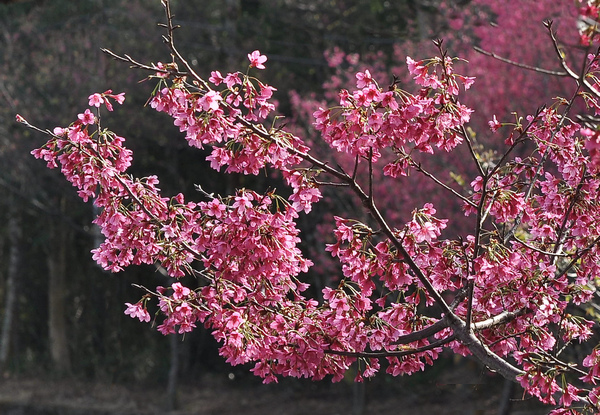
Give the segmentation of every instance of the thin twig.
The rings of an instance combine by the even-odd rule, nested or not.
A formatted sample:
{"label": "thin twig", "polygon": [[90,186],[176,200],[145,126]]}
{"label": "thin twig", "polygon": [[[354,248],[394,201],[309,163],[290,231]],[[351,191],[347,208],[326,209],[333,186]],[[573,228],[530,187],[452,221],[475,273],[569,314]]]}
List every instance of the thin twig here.
{"label": "thin twig", "polygon": [[575,80],[580,84],[584,85],[596,98],[600,98],[600,92],[593,85],[589,83],[585,77],[579,75],[569,67],[559,46],[558,41],[552,29],[552,21],[545,22],[549,35],[551,39],[556,53],[558,58],[561,65],[568,75]]}
{"label": "thin twig", "polygon": [[[480,175],[482,176],[484,175],[484,171],[481,163],[476,153],[472,141],[471,143],[471,138],[468,133],[464,125],[461,125],[461,130],[460,128],[461,133],[464,138],[468,148],[471,156],[477,168]],[[457,101],[455,97],[454,99]]]}
{"label": "thin twig", "polygon": [[423,174],[444,189],[450,192],[467,204],[475,208],[477,207],[477,204],[468,198],[464,196],[454,189],[440,180],[432,174],[430,173],[422,167],[421,163],[416,163],[413,159],[409,159],[409,163],[419,172]]}
{"label": "thin twig", "polygon": [[399,357],[417,354],[440,347],[456,339],[456,335],[452,334],[445,338],[433,342],[428,345],[420,347],[402,350],[383,351],[371,352],[366,351],[364,352],[339,351],[333,350],[326,350],[325,353],[330,354],[354,357],[376,358],[381,357]]}
{"label": "thin twig", "polygon": [[207,91],[210,91],[211,89],[207,82],[195,72],[191,65],[187,61],[175,47],[173,33],[176,27],[173,24],[173,16],[171,12],[169,0],[163,0],[162,3],[165,10],[166,15],[167,19],[167,25],[168,35],[163,37],[164,41],[168,46],[174,56],[183,64],[185,68],[194,79],[200,84],[204,86]]}
{"label": "thin twig", "polygon": [[478,52],[485,55],[493,58],[500,61],[520,68],[533,71],[538,73],[561,77],[570,76],[570,74],[565,71],[559,71],[549,70],[542,68],[521,63],[505,58],[492,52],[487,51],[477,46],[474,46],[473,49]]}
{"label": "thin twig", "polygon": [[122,56],[119,55],[106,48],[101,48],[101,51],[106,54],[117,60],[129,63],[131,64],[131,68],[143,69],[148,71],[167,74],[174,75],[180,77],[188,76],[188,72],[183,72],[173,69],[163,69],[159,68],[154,65],[150,66],[137,61],[128,55],[126,54]]}
{"label": "thin twig", "polygon": [[570,255],[568,254],[564,254],[553,252],[546,251],[529,244],[521,239],[517,238],[519,237],[514,236],[513,240],[514,240],[529,249],[544,255],[546,255],[550,257],[570,257]]}

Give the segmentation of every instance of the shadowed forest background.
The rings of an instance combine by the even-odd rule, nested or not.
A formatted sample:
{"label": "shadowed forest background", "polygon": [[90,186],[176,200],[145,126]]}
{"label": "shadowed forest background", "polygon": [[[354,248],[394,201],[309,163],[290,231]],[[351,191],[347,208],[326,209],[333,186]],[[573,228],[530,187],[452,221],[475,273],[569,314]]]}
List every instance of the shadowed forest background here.
{"label": "shadowed forest background", "polygon": [[[217,408],[221,412],[234,400],[249,413],[275,409],[274,401],[293,409],[301,396],[322,396],[322,402],[294,413],[337,413],[335,408],[354,408],[355,413],[372,413],[379,404],[424,406],[433,390],[443,406],[450,404],[455,413],[497,413],[504,384],[472,362],[449,359],[427,372],[406,378],[386,378],[383,374],[365,387],[352,385],[352,379],[337,385],[286,380],[280,385],[265,388],[243,367],[230,368],[218,355],[218,345],[203,328],[182,336],[164,337],[155,330],[124,315],[124,302],[139,299],[141,292],[131,284],[164,285],[167,278],[151,266],[134,267],[115,275],[102,271],[92,260],[90,250],[99,245],[101,237],[91,223],[96,214],[91,203],[83,203],[58,171],[51,171],[29,154],[43,139],[14,122],[16,112],[43,128],[68,125],[87,104],[88,95],[110,89],[128,94],[126,104],[110,115],[111,129],[127,138],[127,146],[134,151],[133,173],[140,176],[158,174],[164,194],[194,193],[194,183],[210,183],[210,190],[217,192],[247,186],[261,186],[260,179],[233,175],[223,178],[210,169],[202,151],[191,151],[167,117],[144,107],[154,85],[137,82],[147,76],[109,58],[100,48],[129,55],[142,62],[167,61],[168,55],[156,23],[165,20],[159,0],[26,0],[0,3],[0,366],[0,386],[11,393],[47,385],[49,390],[62,391],[77,382],[79,387],[61,397],[71,400],[78,390],[91,400],[112,401],[118,413],[133,413],[151,404],[166,408],[182,407],[185,398],[176,393],[192,386],[219,394],[225,387],[235,392]],[[182,26],[176,33],[178,46],[200,73],[208,74],[211,70],[232,71],[247,66],[246,54],[258,48],[270,58],[263,78],[278,89],[279,111],[294,120],[294,97],[317,94],[336,71],[323,56],[325,51],[341,50],[362,55],[380,53],[384,65],[402,66],[404,62],[395,62],[395,49],[405,41],[417,42],[442,37],[449,31],[448,14],[440,13],[434,2],[422,0],[315,0],[173,0],[176,23]],[[131,407],[128,394],[122,388],[143,395],[145,389],[155,391],[152,398]],[[470,7],[470,1],[452,2],[453,14]],[[117,389],[111,397],[107,388],[100,393],[95,385],[110,385]],[[434,52],[419,52],[423,58]]]}

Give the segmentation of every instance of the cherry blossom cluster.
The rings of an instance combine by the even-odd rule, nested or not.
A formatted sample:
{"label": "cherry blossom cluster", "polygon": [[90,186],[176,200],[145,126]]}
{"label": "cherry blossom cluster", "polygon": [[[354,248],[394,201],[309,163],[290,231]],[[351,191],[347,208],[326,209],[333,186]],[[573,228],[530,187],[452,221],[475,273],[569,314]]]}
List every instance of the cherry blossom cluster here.
{"label": "cherry blossom cluster", "polygon": [[[157,329],[164,334],[191,332],[202,323],[221,344],[220,352],[232,365],[254,362],[253,372],[268,382],[287,376],[340,380],[354,362],[358,368],[357,381],[373,376],[383,368],[392,375],[412,374],[434,363],[444,352],[475,356],[486,366],[509,379],[519,382],[527,393],[554,407],[553,414],[599,412],[600,344],[572,354],[570,346],[591,341],[597,323],[585,311],[597,294],[600,266],[600,150],[597,125],[576,123],[571,112],[579,99],[595,111],[597,55],[586,57],[585,73],[573,87],[575,93],[511,124],[493,117],[489,125],[495,134],[505,134],[503,150],[489,160],[473,145],[466,127],[473,111],[458,101],[459,89],[469,89],[474,79],[454,72],[454,62],[440,47],[440,57],[423,60],[406,59],[409,73],[419,90],[415,95],[400,89],[396,82],[383,89],[367,69],[355,73],[356,91],[341,90],[332,109],[324,106],[314,113],[314,126],[328,146],[355,161],[352,173],[318,158],[306,143],[278,124],[272,99],[274,88],[249,75],[251,70],[264,69],[267,58],[258,51],[248,54],[248,71],[223,74],[214,70],[206,80],[180,59],[185,71],[175,63],[144,66],[159,85],[149,105],[171,116],[191,147],[212,149],[207,159],[214,169],[254,175],[264,170],[278,171],[293,191],[289,198],[242,189],[225,196],[204,195],[206,200],[186,203],[184,196],[162,197],[155,175],[137,180],[126,173],[133,157],[120,136],[101,127],[96,111],[123,102],[124,95],[109,91],[89,96],[89,107],[69,127],[53,129],[46,144],[31,153],[52,168],[59,167],[84,200],[92,199],[102,209],[95,221],[107,239],[92,255],[104,268],[116,272],[133,264],[161,264],[176,281],[147,291],[139,302],[127,304],[126,314],[145,322],[152,320],[150,310],[156,308]],[[303,280],[313,262],[301,253],[298,220],[302,211],[308,214],[325,186],[348,189],[365,212],[334,214],[335,229],[326,250],[341,264],[341,276],[317,296]],[[469,229],[464,237],[451,238],[444,234],[456,218],[440,219],[433,203],[420,204],[406,218],[383,214],[374,180],[386,174],[398,188],[387,193],[401,192],[409,172],[422,174],[463,205]],[[468,159],[476,172],[461,190],[426,172],[412,155],[454,151],[459,145],[467,148]],[[189,285],[184,276],[196,276],[197,282]]]}
{"label": "cherry blossom cluster", "polygon": [[[94,221],[100,228],[106,239],[101,246],[93,251],[93,257],[103,268],[116,272],[132,264],[150,264],[159,261],[166,267],[170,275],[180,276],[193,255],[186,244],[193,230],[178,224],[194,223],[197,219],[193,211],[194,204],[184,205],[182,194],[170,199],[161,196],[157,187],[158,181],[155,175],[142,179],[135,179],[125,173],[132,161],[132,152],[123,146],[124,138],[100,127],[98,118],[88,108],[67,128],[58,127],[54,129],[50,139],[44,146],[31,152],[35,157],[45,159],[50,169],[60,165],[62,174],[78,189],[79,196],[84,200],[93,199],[95,204],[101,208],[101,213]],[[90,95],[90,107],[103,102],[110,109],[109,92]],[[122,102],[124,96],[120,94],[115,96],[118,103]]]}
{"label": "cherry blossom cluster", "polygon": [[[225,165],[228,173],[234,172],[255,175],[268,166],[282,171],[287,182],[293,189],[292,201],[296,210],[303,210],[308,213],[311,209],[311,204],[319,200],[321,196],[311,177],[304,175],[304,170],[293,168],[303,160],[299,155],[307,152],[308,148],[298,137],[284,131],[271,127],[267,129],[255,122],[266,119],[275,109],[275,104],[270,102],[276,89],[246,74],[235,72],[224,76],[218,71],[213,71],[207,82],[202,80],[202,88],[190,85],[178,78],[168,87],[164,81],[150,102],[151,107],[160,112],[167,112],[174,120],[174,124],[184,133],[190,146],[200,148],[207,145],[212,147],[212,152],[207,158],[212,168],[219,170]],[[251,68],[263,69],[266,57],[257,50],[248,55]],[[222,91],[212,90],[210,84],[214,87],[225,87]],[[161,74],[160,78],[167,78],[166,74]],[[159,63],[158,68],[166,65]]]}
{"label": "cherry blossom cluster", "polygon": [[381,156],[381,151],[387,148],[392,149],[398,155],[395,161],[385,166],[384,173],[392,177],[406,175],[409,165],[409,153],[413,149],[426,153],[433,154],[436,147],[450,152],[463,140],[459,129],[469,121],[472,110],[458,102],[456,98],[459,92],[459,81],[467,89],[472,85],[474,78],[454,74],[452,59],[445,57],[416,62],[408,56],[407,61],[408,68],[416,83],[423,87],[417,96],[397,88],[395,84],[386,90],[379,86],[368,70],[356,74],[356,85],[359,89],[352,92],[343,89],[339,95],[339,107],[332,109],[320,109],[314,113],[315,127],[330,146],[340,152],[377,161]]}
{"label": "cherry blossom cluster", "polygon": [[[476,217],[478,232],[463,241],[438,240],[448,221],[437,219],[431,203],[413,212],[412,220],[379,241],[378,231],[359,221],[336,218],[336,243],[326,248],[341,261],[344,278],[337,289],[324,289],[322,306],[296,293],[294,303],[282,296],[268,306],[277,310],[268,322],[253,317],[265,313],[261,306],[211,309],[190,290],[185,305],[177,295],[166,297],[161,287],[161,310],[169,317],[159,329],[165,333],[190,330],[196,322],[210,320],[217,338],[225,342],[221,352],[233,364],[256,360],[255,373],[272,382],[276,374],[321,378],[329,373],[338,379],[351,362],[358,358],[362,369],[357,379],[374,375],[381,366],[369,353],[384,352],[388,362],[386,371],[394,375],[414,373],[434,361],[445,347],[463,355],[473,352],[457,339],[456,329],[443,318],[422,315],[417,308],[424,300],[426,307],[436,303],[436,293],[455,293],[452,314],[478,327],[478,337],[499,357],[514,357],[522,366],[521,384],[530,393],[545,402],[568,406],[595,392],[571,385],[563,389],[557,386],[556,378],[569,372],[568,366],[551,369],[547,355],[559,344],[586,341],[591,335],[592,321],[566,312],[571,297],[576,305],[589,301],[595,288],[593,275],[597,275],[598,233],[590,218],[598,217],[598,206],[583,196],[598,189],[594,157],[584,130],[558,112],[561,104],[527,118],[528,126],[518,125],[505,142],[512,148],[526,141],[535,144],[536,151],[529,157],[508,159],[472,181],[472,194],[465,205],[466,213]],[[357,73],[357,92],[341,91],[339,107],[315,112],[316,127],[331,146],[341,152],[376,162],[387,147],[397,155],[410,153],[409,143],[418,151],[432,153],[435,147],[450,151],[462,141],[461,128],[468,120],[471,111],[457,102],[458,80],[468,89],[473,79],[453,74],[452,61],[446,58],[417,62],[408,58],[409,71],[423,89],[416,97],[394,87],[388,92],[379,87],[368,71]],[[289,184],[318,191],[310,169],[289,169],[270,160],[260,162],[282,170]],[[226,124],[261,132],[252,124],[258,117],[243,118],[237,112]],[[293,152],[293,146],[286,147],[298,165],[308,149],[304,146]],[[177,86],[162,90],[161,99],[182,90]],[[255,288],[238,295],[237,300],[252,298]],[[202,292],[203,301],[215,294],[207,286]],[[212,73],[213,83],[227,82],[220,75]],[[484,230],[485,223],[493,223],[496,230]],[[267,134],[279,147],[281,138]],[[289,200],[298,204],[302,197],[298,194]],[[319,199],[306,193],[310,204]],[[466,296],[464,289],[471,286],[472,294]],[[504,125],[495,120],[494,131]],[[215,112],[207,107],[200,114]],[[224,316],[218,323],[212,316]],[[221,143],[224,139],[202,144]],[[277,328],[271,333],[264,327]],[[415,165],[405,164],[403,170]]]}
{"label": "cherry blossom cluster", "polygon": [[[33,152],[34,156],[45,159],[51,168],[61,165],[62,172],[79,190],[82,199],[92,198],[102,211],[96,220],[106,238],[105,242],[94,251],[94,259],[106,269],[116,272],[131,264],[160,262],[172,277],[179,278],[186,274],[198,275],[205,284],[200,290],[192,290],[176,282],[168,288],[158,287],[153,294],[159,298],[159,309],[166,318],[157,328],[162,334],[190,332],[199,321],[213,328],[215,337],[226,341],[221,352],[233,364],[259,360],[256,371],[274,381],[274,374],[292,370],[296,375],[322,378],[329,373],[341,377],[349,367],[351,359],[340,356],[326,355],[320,344],[298,351],[296,361],[290,359],[290,352],[298,342],[311,341],[311,333],[323,334],[320,322],[312,316],[317,310],[315,300],[304,300],[300,294],[308,286],[297,279],[299,273],[306,272],[311,263],[303,258],[297,244],[299,240],[294,221],[298,214],[291,204],[274,195],[263,195],[243,190],[228,198],[197,203],[185,202],[181,194],[169,199],[161,196],[154,176],[141,180],[132,179],[125,172],[131,161],[131,152],[123,147],[123,138],[99,128],[98,119],[87,109],[68,128],[56,128],[46,144]],[[143,321],[150,321],[150,315],[146,307],[150,295],[145,295],[138,303],[127,305],[126,314]],[[276,317],[286,314],[286,324],[307,326],[294,336],[279,329]],[[270,341],[263,326],[265,319],[273,319]],[[277,359],[281,360],[278,368],[270,368]],[[285,208],[279,210],[274,204],[274,199]],[[201,264],[201,270],[194,269],[195,264]],[[293,292],[295,301],[287,299]],[[18,121],[27,123],[21,116]]]}

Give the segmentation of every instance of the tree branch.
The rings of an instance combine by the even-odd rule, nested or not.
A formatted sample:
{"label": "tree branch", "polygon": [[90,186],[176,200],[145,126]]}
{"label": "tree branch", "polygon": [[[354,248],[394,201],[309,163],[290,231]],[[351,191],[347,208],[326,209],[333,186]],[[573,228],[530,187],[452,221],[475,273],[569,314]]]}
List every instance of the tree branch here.
{"label": "tree branch", "polygon": [[538,73],[561,77],[570,76],[569,72],[563,71],[559,71],[549,70],[542,68],[521,63],[505,58],[492,52],[487,51],[477,46],[474,46],[473,49],[478,52],[485,55],[493,58],[500,61],[520,68],[533,71]]}

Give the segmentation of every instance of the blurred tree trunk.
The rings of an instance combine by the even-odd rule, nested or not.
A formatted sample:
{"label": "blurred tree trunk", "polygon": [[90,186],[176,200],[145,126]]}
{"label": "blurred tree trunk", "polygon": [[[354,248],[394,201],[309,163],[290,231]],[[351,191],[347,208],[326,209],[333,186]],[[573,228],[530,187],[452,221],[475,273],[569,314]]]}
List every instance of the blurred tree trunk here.
{"label": "blurred tree trunk", "polygon": [[17,280],[19,273],[21,250],[20,246],[22,233],[21,218],[17,207],[9,200],[9,214],[7,222],[8,233],[9,253],[7,275],[5,290],[4,307],[4,311],[0,341],[0,371],[6,370],[10,349],[10,345],[12,338],[12,330],[16,304],[17,284]]}
{"label": "blurred tree trunk", "polygon": [[[67,322],[65,302],[66,290],[67,255],[68,255],[67,247],[69,238],[69,229],[63,224],[56,224],[51,227],[50,241],[52,242],[48,249],[47,256],[47,263],[49,275],[48,300],[49,314],[48,319],[50,350],[52,361],[55,368],[61,373],[68,373],[71,369],[69,347],[67,335]],[[65,198],[61,196],[60,205],[61,214],[67,215],[66,208]]]}
{"label": "blurred tree trunk", "polygon": [[167,398],[166,407],[167,411],[171,411],[177,409],[177,386],[179,374],[179,349],[180,337],[176,334],[172,334],[169,336],[170,356],[170,365],[168,377],[167,392]]}

